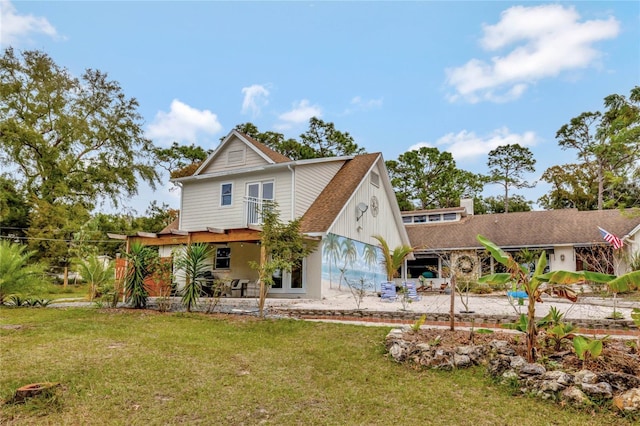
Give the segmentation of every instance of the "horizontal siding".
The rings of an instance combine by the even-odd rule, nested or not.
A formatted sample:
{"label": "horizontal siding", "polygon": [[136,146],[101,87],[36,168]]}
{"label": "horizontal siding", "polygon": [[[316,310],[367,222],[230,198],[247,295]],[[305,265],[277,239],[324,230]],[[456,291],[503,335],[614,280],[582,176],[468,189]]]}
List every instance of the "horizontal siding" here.
{"label": "horizontal siding", "polygon": [[[238,138],[234,136],[220,151],[215,153],[215,158],[200,174],[204,174],[240,168],[248,168],[267,164],[269,163],[250,147]],[[242,151],[243,153],[243,161],[230,164],[228,160],[229,158],[229,152],[233,152]]]}
{"label": "horizontal siding", "polygon": [[295,170],[295,217],[302,217],[307,210],[331,180],[344,164],[344,161],[331,161],[333,162],[320,163],[297,166]]}
{"label": "horizontal siding", "polygon": [[[204,230],[209,227],[228,229],[245,227],[245,208],[244,199],[247,183],[274,179],[275,197],[284,220],[289,220],[291,213],[291,172],[285,169],[268,174],[257,173],[237,175],[233,178],[229,177],[196,181],[184,182],[182,189],[182,208],[180,229],[188,231]],[[220,197],[221,183],[233,183],[232,206],[220,206]]]}

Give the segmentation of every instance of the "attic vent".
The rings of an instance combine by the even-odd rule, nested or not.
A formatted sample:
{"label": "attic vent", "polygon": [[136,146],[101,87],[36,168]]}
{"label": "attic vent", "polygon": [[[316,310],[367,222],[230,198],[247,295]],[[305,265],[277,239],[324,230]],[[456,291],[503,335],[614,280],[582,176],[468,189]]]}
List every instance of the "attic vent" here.
{"label": "attic vent", "polygon": [[375,187],[379,187],[380,182],[380,178],[378,173],[372,172],[370,176],[370,180],[371,184],[375,186]]}
{"label": "attic vent", "polygon": [[244,164],[245,158],[245,151],[242,149],[238,150],[229,151],[227,155],[227,164],[230,165],[240,164]]}

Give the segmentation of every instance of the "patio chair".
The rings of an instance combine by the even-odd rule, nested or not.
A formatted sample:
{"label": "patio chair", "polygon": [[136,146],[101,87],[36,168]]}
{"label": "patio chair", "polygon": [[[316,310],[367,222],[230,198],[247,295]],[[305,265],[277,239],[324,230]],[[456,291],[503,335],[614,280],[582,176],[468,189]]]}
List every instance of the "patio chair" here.
{"label": "patio chair", "polygon": [[395,301],[397,297],[396,291],[396,287],[394,282],[384,282],[382,283],[381,284],[381,297],[382,301]]}
{"label": "patio chair", "polygon": [[403,284],[405,288],[406,293],[406,297],[414,301],[416,301],[420,300],[420,296],[418,295],[416,286],[415,282],[404,282]]}

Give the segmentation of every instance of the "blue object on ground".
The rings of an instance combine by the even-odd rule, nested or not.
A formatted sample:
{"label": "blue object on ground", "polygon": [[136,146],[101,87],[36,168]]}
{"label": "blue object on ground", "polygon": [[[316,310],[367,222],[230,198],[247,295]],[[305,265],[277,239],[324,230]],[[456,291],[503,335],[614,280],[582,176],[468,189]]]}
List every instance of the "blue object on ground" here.
{"label": "blue object on ground", "polygon": [[528,298],[528,296],[526,292],[524,291],[508,291],[507,294],[509,297],[514,298]]}

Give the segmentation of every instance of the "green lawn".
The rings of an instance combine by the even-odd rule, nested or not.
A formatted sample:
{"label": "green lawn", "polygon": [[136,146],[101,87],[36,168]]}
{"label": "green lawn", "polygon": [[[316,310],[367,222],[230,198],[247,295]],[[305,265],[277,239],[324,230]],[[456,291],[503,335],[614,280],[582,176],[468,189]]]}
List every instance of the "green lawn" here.
{"label": "green lawn", "polygon": [[0,397],[8,400],[19,386],[36,382],[53,381],[63,385],[56,395],[47,399],[34,399],[23,405],[3,405],[0,417],[1,424],[125,424],[129,425],[172,424],[377,425],[416,424],[459,425],[593,425],[625,423],[610,413],[583,413],[526,397],[515,396],[491,383],[480,369],[449,372],[421,371],[391,362],[385,355],[382,343],[389,328],[282,320],[259,320],[247,317],[209,316],[202,314],[157,313],[152,311],[43,308],[1,308],[0,313]]}

